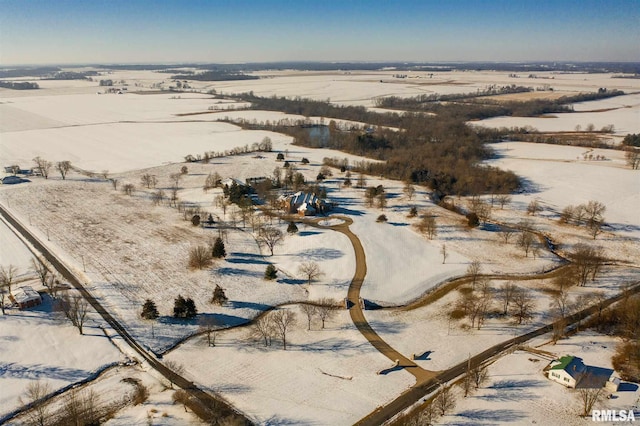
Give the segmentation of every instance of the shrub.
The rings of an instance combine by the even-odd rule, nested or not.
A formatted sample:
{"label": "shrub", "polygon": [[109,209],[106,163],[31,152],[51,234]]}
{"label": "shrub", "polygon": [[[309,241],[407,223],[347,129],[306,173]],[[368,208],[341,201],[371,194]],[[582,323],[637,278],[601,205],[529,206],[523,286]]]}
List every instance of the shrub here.
{"label": "shrub", "polygon": [[472,212],[466,215],[466,217],[468,222],[468,226],[472,228],[479,226],[480,223],[479,218],[477,214],[473,212]]}
{"label": "shrub", "polygon": [[287,233],[292,234],[294,234],[298,232],[298,228],[295,222],[290,222],[287,228]]}
{"label": "shrub", "polygon": [[305,157],[303,157],[301,161],[302,164],[309,164],[309,160]]}
{"label": "shrub", "polygon": [[199,226],[200,224],[201,219],[200,215],[193,215],[191,221],[193,226]]}
{"label": "shrub", "polygon": [[189,267],[196,269],[203,269],[208,267],[211,263],[211,253],[207,247],[203,246],[197,246],[191,248],[189,254]]}
{"label": "shrub", "polygon": [[386,216],[387,215],[381,214],[381,216],[380,214],[376,220],[379,223],[387,222],[388,220]]}
{"label": "shrub", "polygon": [[274,265],[270,264],[266,267],[264,278],[267,280],[273,280],[277,278],[277,270]]}

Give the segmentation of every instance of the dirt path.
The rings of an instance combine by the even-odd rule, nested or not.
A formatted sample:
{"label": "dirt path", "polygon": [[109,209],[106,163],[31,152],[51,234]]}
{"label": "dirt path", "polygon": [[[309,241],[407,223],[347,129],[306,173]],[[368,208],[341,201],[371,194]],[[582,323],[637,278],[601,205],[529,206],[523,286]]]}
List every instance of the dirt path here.
{"label": "dirt path", "polygon": [[366,319],[360,301],[360,292],[367,272],[366,259],[363,247],[359,239],[349,228],[352,223],[352,219],[345,217],[338,217],[345,222],[342,224],[327,227],[341,233],[348,237],[354,249],[356,262],[356,269],[348,290],[347,299],[351,318],[354,324],[364,337],[380,352],[393,362],[399,361],[396,368],[404,369],[415,377],[417,384],[436,376],[436,372],[426,370],[420,367],[414,362],[393,348],[376,333],[369,324]]}

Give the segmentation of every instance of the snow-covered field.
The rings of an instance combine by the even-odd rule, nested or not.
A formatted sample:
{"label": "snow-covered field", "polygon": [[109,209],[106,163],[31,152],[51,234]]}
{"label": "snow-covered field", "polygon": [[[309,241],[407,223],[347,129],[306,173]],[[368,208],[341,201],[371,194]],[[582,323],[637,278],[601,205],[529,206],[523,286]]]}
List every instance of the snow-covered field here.
{"label": "snow-covered field", "polygon": [[[345,296],[356,265],[350,241],[339,232],[303,225],[274,249],[274,257],[257,244],[249,223],[227,230],[225,241],[228,256],[208,270],[190,271],[186,264],[189,247],[210,242],[219,231],[192,227],[174,207],[152,205],[149,190],[140,187],[140,176],[146,172],[158,176],[158,187],[169,193],[170,175],[179,171],[185,155],[249,146],[269,136],[275,151],[287,151],[288,159],[310,181],[314,181],[324,157],[348,158],[352,162],[362,158],[326,149],[309,149],[291,145],[290,137],[269,132],[244,130],[215,120],[223,117],[270,120],[294,116],[262,111],[222,111],[210,114],[182,115],[235,106],[201,93],[98,95],[97,82],[43,82],[41,90],[31,93],[0,90],[0,165],[17,163],[26,169],[39,154],[51,161],[69,160],[75,165],[137,185],[132,198],[114,190],[107,181],[71,173],[65,182],[52,171],[50,180],[34,177],[32,183],[0,188],[0,203],[6,206],[85,281],[89,289],[123,322],[131,334],[153,350],[162,351],[198,329],[195,321],[180,322],[170,318],[174,298],[179,294],[193,298],[201,314],[214,316],[224,326],[240,325],[271,306],[326,297],[339,300]],[[260,424],[352,424],[411,385],[414,378],[402,371],[380,376],[374,372],[391,365],[366,341],[350,322],[347,311],[340,311],[324,330],[308,330],[296,304],[286,307],[298,311],[298,324],[288,338],[291,344],[287,351],[246,342],[246,327],[222,331],[214,349],[193,338],[164,356],[184,366],[188,377],[217,392]],[[335,175],[324,182],[330,199],[338,203],[335,213],[352,218],[351,229],[361,240],[368,263],[362,295],[365,299],[387,306],[408,303],[450,277],[464,275],[470,261],[479,260],[483,272],[529,274],[553,268],[559,260],[549,252],[526,258],[515,243],[503,244],[493,225],[468,230],[463,217],[434,206],[422,187],[411,202],[403,196],[403,183],[367,176],[367,186],[383,185],[389,197],[385,210],[366,207],[362,189],[340,187],[344,175],[334,170]],[[607,157],[605,161],[584,161],[582,148],[509,142],[494,145],[499,157],[490,164],[513,171],[526,179],[526,187],[504,210],[494,209],[493,219],[515,223],[527,217],[566,248],[590,238],[582,229],[557,224],[557,214],[567,205],[596,200],[607,205],[605,233],[596,240],[613,259],[639,264],[640,200],[638,173],[625,168],[621,152],[598,149],[590,153]],[[411,73],[407,79],[394,79],[391,72],[333,73],[261,72],[263,79],[231,82],[194,82],[194,88],[229,93],[252,91],[258,95],[301,96],[344,104],[372,107],[377,96],[472,92],[492,84],[552,85],[556,92],[575,93],[601,87],[640,90],[637,79],[611,79],[611,75],[538,73],[548,79],[512,79],[505,73],[479,72]],[[46,307],[0,317],[0,338],[7,340],[0,353],[0,414],[18,406],[16,396],[43,370],[60,372],[54,383],[58,388],[122,357],[97,328],[81,338],[71,326],[54,323]],[[417,363],[427,370],[442,370],[485,348],[550,319],[539,313],[530,325],[517,329],[503,320],[490,319],[480,331],[464,329],[445,315],[459,293],[453,292],[432,305],[412,311],[384,310],[366,312],[372,326],[391,346],[407,356],[433,351]],[[276,152],[215,158],[209,164],[189,163],[177,196],[228,222],[238,215],[214,205],[220,189],[203,192],[202,185],[209,172],[239,179],[273,175]],[[639,130],[640,94],[575,105],[578,112],[541,119],[548,128],[512,117],[487,120],[482,125],[533,125],[541,130],[573,130],[577,124],[614,125],[618,135]],[[552,412],[530,413],[547,401],[537,391],[545,386],[534,385],[532,403],[520,414],[513,401],[500,395],[507,387],[497,379],[488,391],[499,395],[466,400],[476,404],[443,419],[450,423],[476,424],[512,421],[498,409],[513,414],[517,421],[531,418],[542,425]],[[0,228],[1,264],[14,263],[26,272],[31,255],[3,224]],[[127,80],[130,90],[167,87],[166,74],[127,71],[114,73],[107,78]],[[439,233],[431,240],[418,234],[414,226],[420,218],[407,218],[411,206],[436,217]],[[637,275],[609,270],[594,286],[611,293],[624,281],[637,280]],[[145,424],[149,406],[129,409],[111,424]],[[138,317],[145,298],[156,300],[162,317],[152,326]],[[297,267],[307,260],[317,261],[324,275],[309,286]],[[540,312],[548,309],[549,295],[540,289],[547,284],[534,279],[523,284],[533,289]],[[216,283],[223,287],[231,302],[219,308],[208,303]],[[525,216],[526,205],[537,197],[546,211],[535,217]],[[265,281],[263,277],[268,262],[279,268],[277,281]],[[169,395],[157,388],[151,408],[168,403]],[[168,419],[154,418],[154,423],[179,424],[183,417]],[[531,376],[539,366],[523,358],[514,367],[532,364]],[[284,232],[288,224],[275,220],[271,224]],[[52,349],[38,352],[43,339]],[[387,223],[375,222],[380,213],[388,217]],[[342,221],[328,218],[325,227]],[[442,245],[449,255],[443,264]],[[499,404],[486,410],[483,403]],[[618,107],[611,111],[583,112]],[[68,347],[75,355],[63,355]],[[306,156],[311,164],[299,163]]]}
{"label": "snow-covered field", "polygon": [[[606,205],[605,222],[617,231],[640,237],[640,190],[640,176],[637,172],[625,166],[623,153],[619,151],[597,149],[593,150],[577,147],[549,145],[518,142],[507,142],[491,145],[500,157],[489,164],[517,173],[527,181],[526,193],[513,196],[514,202],[526,206],[533,198],[539,198],[545,206],[558,214],[568,205],[584,204],[591,200],[600,201]],[[586,152],[598,156],[605,156],[608,160],[600,161],[585,161],[582,156]]]}
{"label": "snow-covered field", "polygon": [[321,331],[319,320],[314,320],[311,331],[307,331],[307,319],[296,307],[287,307],[296,311],[298,323],[287,336],[287,350],[283,351],[279,340],[274,339],[273,346],[267,348],[259,341],[247,341],[248,329],[227,330],[216,339],[216,347],[208,347],[205,338],[193,339],[164,357],[185,367],[187,377],[222,395],[239,409],[248,414],[258,424],[335,425],[350,425],[393,398],[414,383],[414,377],[403,370],[379,376],[376,371],[391,367],[392,363],[372,347],[354,327],[346,310],[340,310],[334,318],[326,323],[325,329]]}

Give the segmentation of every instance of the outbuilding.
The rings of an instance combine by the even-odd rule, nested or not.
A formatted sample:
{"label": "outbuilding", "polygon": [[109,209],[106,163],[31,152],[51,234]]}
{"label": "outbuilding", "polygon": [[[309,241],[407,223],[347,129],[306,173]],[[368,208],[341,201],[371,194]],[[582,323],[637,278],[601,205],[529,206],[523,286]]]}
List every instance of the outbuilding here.
{"label": "outbuilding", "polygon": [[39,293],[29,286],[24,286],[19,288],[9,296],[10,300],[14,303],[21,309],[25,309],[40,305],[42,303],[42,299]]}

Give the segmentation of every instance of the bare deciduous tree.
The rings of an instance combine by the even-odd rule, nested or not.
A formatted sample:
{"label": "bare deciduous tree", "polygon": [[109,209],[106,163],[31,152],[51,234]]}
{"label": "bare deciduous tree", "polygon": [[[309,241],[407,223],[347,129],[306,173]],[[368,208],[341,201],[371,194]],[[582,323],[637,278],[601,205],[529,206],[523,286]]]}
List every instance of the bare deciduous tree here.
{"label": "bare deciduous tree", "polygon": [[208,346],[212,346],[215,347],[216,338],[220,327],[219,321],[212,315],[204,315],[199,318],[199,323],[200,331],[206,334]]}
{"label": "bare deciduous tree", "polygon": [[26,418],[29,425],[45,426],[49,417],[49,408],[47,403],[43,399],[52,392],[51,386],[46,382],[37,380],[35,381],[30,381],[27,385],[24,392],[24,396],[19,397],[19,403],[24,406],[34,403],[33,408],[27,411]]}
{"label": "bare deciduous tree", "polygon": [[152,175],[148,173],[146,173],[141,176],[141,181],[142,185],[147,187],[148,189],[153,188],[157,185],[157,179],[155,175]]}
{"label": "bare deciduous tree", "polygon": [[420,221],[416,226],[419,232],[427,236],[427,238],[432,239],[437,235],[437,226],[435,217],[431,215],[424,215]]}
{"label": "bare deciduous tree", "polygon": [[303,262],[299,267],[298,270],[299,273],[307,278],[308,284],[310,285],[312,281],[324,275],[319,266],[316,262],[312,261]]}
{"label": "bare deciduous tree", "polygon": [[442,263],[445,264],[446,260],[448,256],[447,249],[445,244],[444,243],[441,247],[440,254],[442,255],[443,259]]}
{"label": "bare deciduous tree", "polygon": [[634,171],[640,168],[640,150],[637,149],[633,147],[630,147],[626,149],[625,154],[625,158],[627,165],[631,167]]}
{"label": "bare deciduous tree", "polygon": [[441,415],[445,415],[447,411],[452,410],[456,406],[455,398],[449,386],[442,386],[438,394],[433,402],[434,405]]}
{"label": "bare deciduous tree", "polygon": [[65,180],[68,173],[71,168],[71,162],[69,161],[61,161],[56,163],[56,168],[60,174],[63,180]]}
{"label": "bare deciduous tree", "polygon": [[512,301],[512,315],[516,320],[518,325],[526,322],[533,318],[534,310],[535,305],[533,297],[528,290],[518,288],[514,293]]}
{"label": "bare deciduous tree", "polygon": [[471,370],[471,374],[476,390],[488,379],[488,371],[487,366],[479,365]]}
{"label": "bare deciduous tree", "polygon": [[534,216],[541,211],[542,211],[542,207],[538,199],[534,199],[528,204],[527,209],[527,213],[533,216]]}
{"label": "bare deciduous tree", "polygon": [[166,198],[165,193],[163,190],[159,189],[152,193],[151,198],[154,205],[158,205],[162,203],[162,201]]}
{"label": "bare deciduous tree", "polygon": [[594,281],[604,264],[605,259],[604,259],[602,247],[591,246],[582,244],[576,244],[573,250],[569,255],[569,257],[572,261],[577,275],[577,281],[580,286],[585,286],[588,280]]}
{"label": "bare deciduous tree", "polygon": [[258,338],[263,340],[265,347],[271,346],[272,338],[274,334],[274,325],[270,314],[264,314],[255,320],[252,325],[250,335],[253,338]]}
{"label": "bare deciduous tree", "polygon": [[517,287],[513,282],[509,281],[510,282],[505,283],[501,289],[500,294],[500,299],[502,303],[503,311],[503,315],[506,315],[508,311],[510,302],[512,301],[515,293],[517,289]]}
{"label": "bare deciduous tree", "polygon": [[481,267],[481,263],[477,260],[473,260],[468,266],[466,271],[468,276],[471,278],[472,288],[474,288],[479,276]]}
{"label": "bare deciduous tree", "polygon": [[48,179],[49,173],[52,166],[52,163],[38,156],[33,159],[33,160],[36,165],[36,168],[45,179]]}
{"label": "bare deciduous tree", "polygon": [[406,182],[403,191],[407,199],[410,201],[412,200],[414,196],[416,191],[414,186],[409,182]]}
{"label": "bare deciduous tree", "polygon": [[525,230],[520,233],[518,240],[518,245],[523,249],[525,253],[525,257],[528,257],[528,255],[533,249],[535,242],[535,233]]}
{"label": "bare deciduous tree", "polygon": [[302,312],[306,315],[308,323],[308,330],[310,330],[312,319],[318,314],[316,306],[308,304],[304,303],[306,304],[302,304],[300,308],[301,308]]}
{"label": "bare deciduous tree", "polygon": [[83,327],[86,321],[89,309],[89,305],[85,299],[79,295],[70,296],[65,294],[56,302],[56,309],[60,312],[62,312],[67,319],[69,319],[72,325],[76,327],[81,335],[83,334]]}
{"label": "bare deciduous tree", "polygon": [[321,326],[323,330],[325,327],[325,321],[329,320],[335,313],[336,308],[334,300],[327,298],[320,299],[319,304],[316,309],[322,325]]}
{"label": "bare deciduous tree", "polygon": [[506,194],[500,194],[495,197],[497,202],[500,204],[500,208],[503,209],[505,205],[509,204],[510,203],[512,199],[510,195]]}
{"label": "bare deciduous tree", "polygon": [[272,227],[261,227],[258,231],[257,239],[260,245],[264,245],[268,247],[272,256],[273,256],[275,247],[283,242],[284,238],[284,234],[279,229]]}
{"label": "bare deciduous tree", "polygon": [[499,232],[498,232],[505,244],[508,244],[510,239],[514,235],[515,231],[514,229],[507,227],[501,227]]}
{"label": "bare deciduous tree", "polygon": [[99,424],[100,412],[98,395],[92,389],[88,391],[83,392],[73,389],[66,394],[62,411],[62,417],[57,424],[74,425],[86,425]]}
{"label": "bare deciduous tree", "polygon": [[603,394],[603,388],[582,388],[576,390],[576,398],[581,402],[582,414],[583,416],[587,416],[591,413],[592,409],[596,403],[602,400]]}
{"label": "bare deciduous tree", "polygon": [[47,279],[49,275],[49,270],[43,262],[35,258],[31,259],[32,268],[33,272],[37,275],[41,282],[43,286],[47,287]]}
{"label": "bare deciduous tree", "polygon": [[558,317],[563,318],[568,314],[569,306],[569,292],[565,289],[560,289],[554,294],[552,298],[552,302],[551,306],[556,312]]}
{"label": "bare deciduous tree", "polygon": [[0,287],[5,287],[8,291],[11,295],[11,287],[13,284],[18,273],[18,268],[11,264],[7,266],[0,266]]}
{"label": "bare deciduous tree", "polygon": [[134,185],[130,183],[127,183],[123,185],[122,189],[125,194],[131,196],[133,193],[135,189],[135,187]]}
{"label": "bare deciduous tree", "polygon": [[290,328],[296,324],[296,316],[294,312],[287,309],[282,309],[271,313],[272,321],[275,332],[279,335],[283,344],[283,350],[286,350],[287,341],[286,340],[287,333],[290,329]]}

